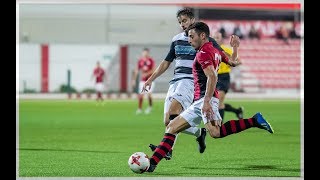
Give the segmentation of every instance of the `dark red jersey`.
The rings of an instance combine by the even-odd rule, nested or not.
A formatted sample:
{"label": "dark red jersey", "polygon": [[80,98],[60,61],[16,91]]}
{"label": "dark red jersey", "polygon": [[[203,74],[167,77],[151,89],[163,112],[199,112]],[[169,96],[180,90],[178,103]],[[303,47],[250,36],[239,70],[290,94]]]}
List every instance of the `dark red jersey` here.
{"label": "dark red jersey", "polygon": [[98,67],[94,69],[94,75],[96,80],[96,84],[97,83],[103,82],[103,77],[104,79],[105,71],[100,67]]}
{"label": "dark red jersey", "polygon": [[143,75],[147,73],[154,68],[155,64],[155,62],[152,58],[148,57],[149,58],[140,58],[138,62],[138,70],[142,71],[141,72],[141,79],[142,81],[146,81],[151,75],[153,73],[151,73],[147,76]]}
{"label": "dark red jersey", "polygon": [[[221,61],[228,63],[229,60],[227,56],[223,53],[213,46],[211,42],[207,42],[202,46],[199,49],[196,54],[196,56],[193,65],[194,86],[195,90],[194,95],[194,101],[195,101],[205,96],[207,82],[207,78],[203,70],[204,69],[211,65],[213,66],[216,73],[217,75],[218,71],[219,65]],[[218,98],[218,92],[216,88],[215,89],[214,94],[213,96]]]}

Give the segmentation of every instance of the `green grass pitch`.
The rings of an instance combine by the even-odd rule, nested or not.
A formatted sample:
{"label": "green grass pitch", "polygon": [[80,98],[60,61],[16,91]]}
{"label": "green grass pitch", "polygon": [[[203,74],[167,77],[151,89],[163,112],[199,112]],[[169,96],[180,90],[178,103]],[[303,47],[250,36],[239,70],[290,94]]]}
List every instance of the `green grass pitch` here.
{"label": "green grass pitch", "polygon": [[[194,135],[179,134],[173,153],[173,159],[169,161],[163,159],[154,173],[134,174],[129,168],[127,162],[130,155],[135,152],[140,151],[152,155],[148,147],[149,143],[158,144],[162,139],[164,133],[163,116],[163,100],[155,100],[153,110],[151,114],[134,115],[138,104],[136,100],[105,101],[105,104],[98,104],[93,100],[20,100],[18,109],[19,121],[19,143],[18,152],[19,164],[18,168],[19,177],[165,177],[172,177],[176,176],[191,177],[300,177],[301,173],[300,102],[299,100],[245,100],[227,101],[236,107],[242,104],[245,108],[245,117],[249,117],[260,111],[268,121],[272,124],[275,134],[271,134],[263,130],[254,128],[220,139],[213,139],[208,135],[206,139],[207,147],[206,151],[201,155],[198,151]],[[225,120],[235,119],[235,114],[225,113]]]}

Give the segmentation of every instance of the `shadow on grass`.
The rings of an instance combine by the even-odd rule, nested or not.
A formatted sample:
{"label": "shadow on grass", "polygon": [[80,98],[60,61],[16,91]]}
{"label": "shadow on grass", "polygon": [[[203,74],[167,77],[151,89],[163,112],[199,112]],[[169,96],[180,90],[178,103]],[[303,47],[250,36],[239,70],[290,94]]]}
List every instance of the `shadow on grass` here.
{"label": "shadow on grass", "polygon": [[69,149],[52,149],[46,148],[48,149],[44,148],[21,148],[18,150],[23,151],[23,150],[30,151],[58,151],[63,152],[61,151],[72,152],[80,152],[95,153],[123,153],[125,152],[115,151],[107,151],[91,150],[85,150]]}
{"label": "shadow on grass", "polygon": [[270,170],[281,171],[296,172],[300,172],[300,169],[298,168],[283,168],[270,165],[246,165],[246,166],[234,168],[235,167],[231,168],[223,167],[224,168],[214,167],[205,167],[207,168],[201,167],[183,167],[181,168],[188,169],[208,169],[223,170],[227,169],[234,170]]}
{"label": "shadow on grass", "polygon": [[[227,176],[225,177],[236,176],[229,173],[225,174],[214,170],[226,170],[235,171],[233,170],[246,171],[258,170],[267,171],[275,171],[296,172],[300,172],[300,169],[296,168],[282,168],[270,165],[246,165],[248,166],[236,167],[238,168],[216,167],[181,167],[181,168],[190,170],[190,175],[189,175],[184,172],[185,173],[176,172],[172,173],[156,172],[148,175],[155,176],[153,175],[158,176],[160,175],[165,176],[182,176],[187,177],[191,175],[191,176],[207,177],[222,177]],[[250,173],[248,174],[243,174],[239,177],[245,177],[243,176],[252,177],[257,177],[257,175],[255,174]],[[289,176],[284,175],[280,177],[299,177],[297,176]],[[263,175],[263,177],[267,177],[270,175]],[[194,170],[202,170],[202,172],[200,171],[191,171]],[[207,170],[211,171],[210,172],[209,174],[206,170]],[[274,176],[269,176],[272,177]]]}

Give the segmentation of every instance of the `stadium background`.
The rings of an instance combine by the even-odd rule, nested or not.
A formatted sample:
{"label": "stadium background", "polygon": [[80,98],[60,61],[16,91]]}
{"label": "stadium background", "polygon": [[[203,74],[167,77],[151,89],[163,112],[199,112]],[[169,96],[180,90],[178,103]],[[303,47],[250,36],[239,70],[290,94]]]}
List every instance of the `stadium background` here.
{"label": "stadium background", "polygon": [[[148,177],[168,177],[179,176],[192,177],[196,176],[209,177],[265,177],[296,179],[304,176],[303,121],[303,9],[300,4],[173,4],[150,5],[100,4],[27,4],[19,4],[18,60],[17,93],[17,180],[21,177],[67,177]],[[240,49],[243,65],[234,69],[232,76],[233,87],[227,98],[227,102],[235,106],[244,106],[246,118],[260,110],[273,126],[275,134],[271,135],[256,129],[251,129],[244,133],[219,140],[207,138],[207,151],[203,154],[198,154],[196,144],[190,136],[181,135],[175,147],[174,160],[162,162],[155,173],[138,175],[132,173],[127,166],[127,161],[130,154],[137,151],[143,151],[150,154],[148,143],[157,143],[163,136],[163,99],[172,75],[172,65],[164,75],[157,79],[154,110],[150,115],[135,116],[137,103],[135,97],[128,98],[132,91],[130,85],[131,73],[143,48],[148,47],[157,64],[166,56],[172,36],[180,32],[175,12],[183,6],[193,7],[197,19],[208,22],[212,32],[223,23],[229,34],[236,23],[240,23],[242,31],[245,35],[251,24],[262,28],[264,37],[260,40],[242,39]],[[96,104],[94,93],[89,100],[83,93],[94,88],[94,82],[89,79],[95,64],[99,60],[108,72],[107,90],[103,97],[112,97],[103,104]],[[276,30],[285,23],[289,28],[291,22],[295,22],[295,30],[302,39],[290,39],[288,44],[274,37]],[[73,87],[76,92],[71,96],[66,95]],[[234,119],[234,114],[226,114],[226,119]]]}
{"label": "stadium background", "polygon": [[[89,80],[96,61],[101,61],[102,65],[108,72],[107,93],[132,92],[130,84],[132,72],[143,47],[148,47],[157,64],[166,56],[172,37],[180,31],[175,15],[176,11],[183,6],[173,5],[105,5],[93,4],[89,5],[61,4],[20,4],[19,33],[20,39],[19,56],[19,93],[37,92],[48,93],[60,93],[63,85],[74,88],[79,93],[94,87],[94,82]],[[208,23],[212,32],[218,31],[223,24],[228,36],[232,33],[234,26],[239,23],[245,37],[241,42],[241,47],[240,51],[243,65],[234,69],[232,76],[232,90],[236,92],[253,93],[283,92],[299,94],[302,83],[301,50],[302,44],[300,39],[290,39],[289,45],[276,38],[276,32],[283,25],[289,29],[293,28],[298,35],[303,37],[303,26],[299,4],[280,4],[271,6],[267,4],[253,4],[245,6],[240,4],[222,5],[208,4],[194,5],[190,4],[194,9],[196,18]],[[172,76],[172,65],[169,70],[156,80],[157,86],[155,93],[165,93],[168,86],[168,81]],[[261,31],[262,36],[261,40],[252,40],[247,37],[251,24]]]}

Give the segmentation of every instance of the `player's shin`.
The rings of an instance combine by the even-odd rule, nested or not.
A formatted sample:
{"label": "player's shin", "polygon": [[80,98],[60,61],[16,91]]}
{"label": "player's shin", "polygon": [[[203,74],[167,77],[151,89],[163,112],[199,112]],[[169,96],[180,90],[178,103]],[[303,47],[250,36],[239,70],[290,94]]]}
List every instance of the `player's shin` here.
{"label": "player's shin", "polygon": [[221,125],[220,130],[220,137],[217,138],[222,138],[229,135],[241,132],[252,127],[256,127],[257,126],[253,118],[248,118],[250,119],[231,120],[230,120],[225,123]]}
{"label": "player's shin", "polygon": [[161,142],[157,147],[154,152],[154,153],[150,159],[150,163],[153,165],[157,165],[166,154],[171,150],[175,140],[176,136],[174,134],[166,133],[165,134],[163,140]]}

